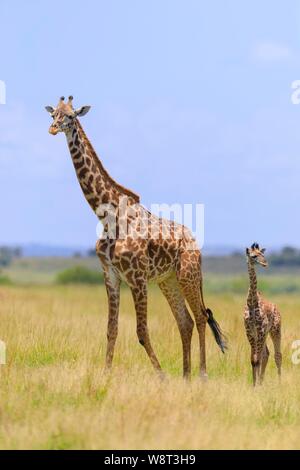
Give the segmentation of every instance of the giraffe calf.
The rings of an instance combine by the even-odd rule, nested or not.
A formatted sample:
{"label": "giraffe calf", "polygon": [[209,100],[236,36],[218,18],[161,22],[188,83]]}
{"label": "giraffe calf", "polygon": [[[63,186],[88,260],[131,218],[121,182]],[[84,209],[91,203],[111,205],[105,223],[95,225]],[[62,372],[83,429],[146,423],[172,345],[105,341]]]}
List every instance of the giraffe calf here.
{"label": "giraffe calf", "polygon": [[257,289],[257,277],[255,267],[257,263],[266,268],[268,265],[264,255],[265,249],[261,249],[256,242],[251,247],[246,249],[249,278],[249,288],[247,300],[244,313],[244,321],[246,332],[251,348],[251,359],[253,378],[253,385],[262,383],[269,356],[269,351],[266,342],[269,333],[274,344],[275,360],[279,377],[281,373],[282,353],[281,355],[281,315],[276,305],[265,300]]}

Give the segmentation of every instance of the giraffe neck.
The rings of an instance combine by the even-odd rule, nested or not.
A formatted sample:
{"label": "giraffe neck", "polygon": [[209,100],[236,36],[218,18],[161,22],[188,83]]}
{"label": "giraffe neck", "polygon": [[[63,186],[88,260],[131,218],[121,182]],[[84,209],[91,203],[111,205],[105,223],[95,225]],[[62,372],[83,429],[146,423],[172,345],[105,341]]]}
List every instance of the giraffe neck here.
{"label": "giraffe neck", "polygon": [[66,133],[67,141],[73,163],[77,176],[79,182],[86,199],[90,206],[97,215],[102,204],[110,204],[114,207],[117,207],[121,196],[127,196],[128,200],[128,204],[133,204],[139,202],[139,196],[117,183],[113,179],[104,168],[78,120],[76,119],[71,129]]}
{"label": "giraffe neck", "polygon": [[254,264],[248,257],[248,264],[249,282],[250,280],[248,295],[247,302],[249,309],[254,309],[258,307],[258,302],[257,281],[257,277],[254,265]]}

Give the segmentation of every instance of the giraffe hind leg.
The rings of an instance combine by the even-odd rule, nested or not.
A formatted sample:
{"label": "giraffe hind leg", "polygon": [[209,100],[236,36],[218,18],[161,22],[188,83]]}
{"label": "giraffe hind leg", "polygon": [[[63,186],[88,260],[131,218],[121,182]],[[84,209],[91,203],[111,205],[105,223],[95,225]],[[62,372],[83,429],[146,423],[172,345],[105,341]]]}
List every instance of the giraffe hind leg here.
{"label": "giraffe hind leg", "polygon": [[166,298],[169,304],[178,326],[182,342],[183,356],[183,376],[188,379],[190,378],[191,370],[191,342],[194,323],[189,313],[187,308],[177,280],[175,276],[173,276],[168,279],[160,283],[159,286],[162,292]]}
{"label": "giraffe hind leg", "polygon": [[200,293],[201,291],[201,282],[200,253],[196,252],[189,251],[181,253],[180,262],[176,273],[179,285],[184,296],[194,316],[199,337],[200,359],[200,378],[207,379],[206,362],[205,333],[206,330],[207,316],[205,308],[202,304]]}

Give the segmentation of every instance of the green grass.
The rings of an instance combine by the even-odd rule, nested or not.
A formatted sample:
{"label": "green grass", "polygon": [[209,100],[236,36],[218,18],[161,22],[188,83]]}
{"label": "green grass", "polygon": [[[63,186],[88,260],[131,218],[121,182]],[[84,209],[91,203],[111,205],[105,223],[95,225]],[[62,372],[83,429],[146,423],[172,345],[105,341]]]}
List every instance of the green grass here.
{"label": "green grass", "polygon": [[0,286],[0,303],[1,338],[7,344],[7,364],[0,367],[0,449],[132,449],[136,448],[169,449],[201,449],[299,448],[300,414],[300,380],[299,367],[291,363],[291,343],[300,337],[299,318],[300,298],[293,294],[272,295],[269,299],[277,302],[283,316],[283,378],[279,386],[272,354],[268,366],[264,385],[254,391],[251,383],[251,370],[249,348],[245,335],[242,318],[245,296],[235,292],[209,293],[207,282],[205,300],[230,338],[230,348],[225,357],[220,353],[209,330],[207,333],[207,358],[209,382],[203,385],[198,378],[199,356],[197,334],[194,330],[192,350],[192,380],[189,385],[181,379],[182,360],[180,339],[177,328],[166,301],[155,286],[149,287],[149,325],[153,346],[167,375],[167,380],[161,382],[156,376],[143,348],[139,345],[136,335],[135,313],[129,289],[123,287],[120,313],[120,326],[112,375],[106,375],[103,370],[106,342],[107,304],[105,286]]}
{"label": "green grass", "polygon": [[8,285],[12,284],[12,282],[8,276],[4,276],[0,275],[0,285]]}

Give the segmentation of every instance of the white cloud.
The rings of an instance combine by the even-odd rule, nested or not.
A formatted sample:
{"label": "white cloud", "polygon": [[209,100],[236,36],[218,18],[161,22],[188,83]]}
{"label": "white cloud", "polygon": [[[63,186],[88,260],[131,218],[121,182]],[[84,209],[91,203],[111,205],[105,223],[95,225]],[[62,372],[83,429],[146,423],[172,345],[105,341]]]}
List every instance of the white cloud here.
{"label": "white cloud", "polygon": [[253,57],[257,60],[267,62],[277,62],[289,60],[293,57],[293,53],[290,48],[282,44],[271,42],[262,42],[256,45],[253,51]]}

